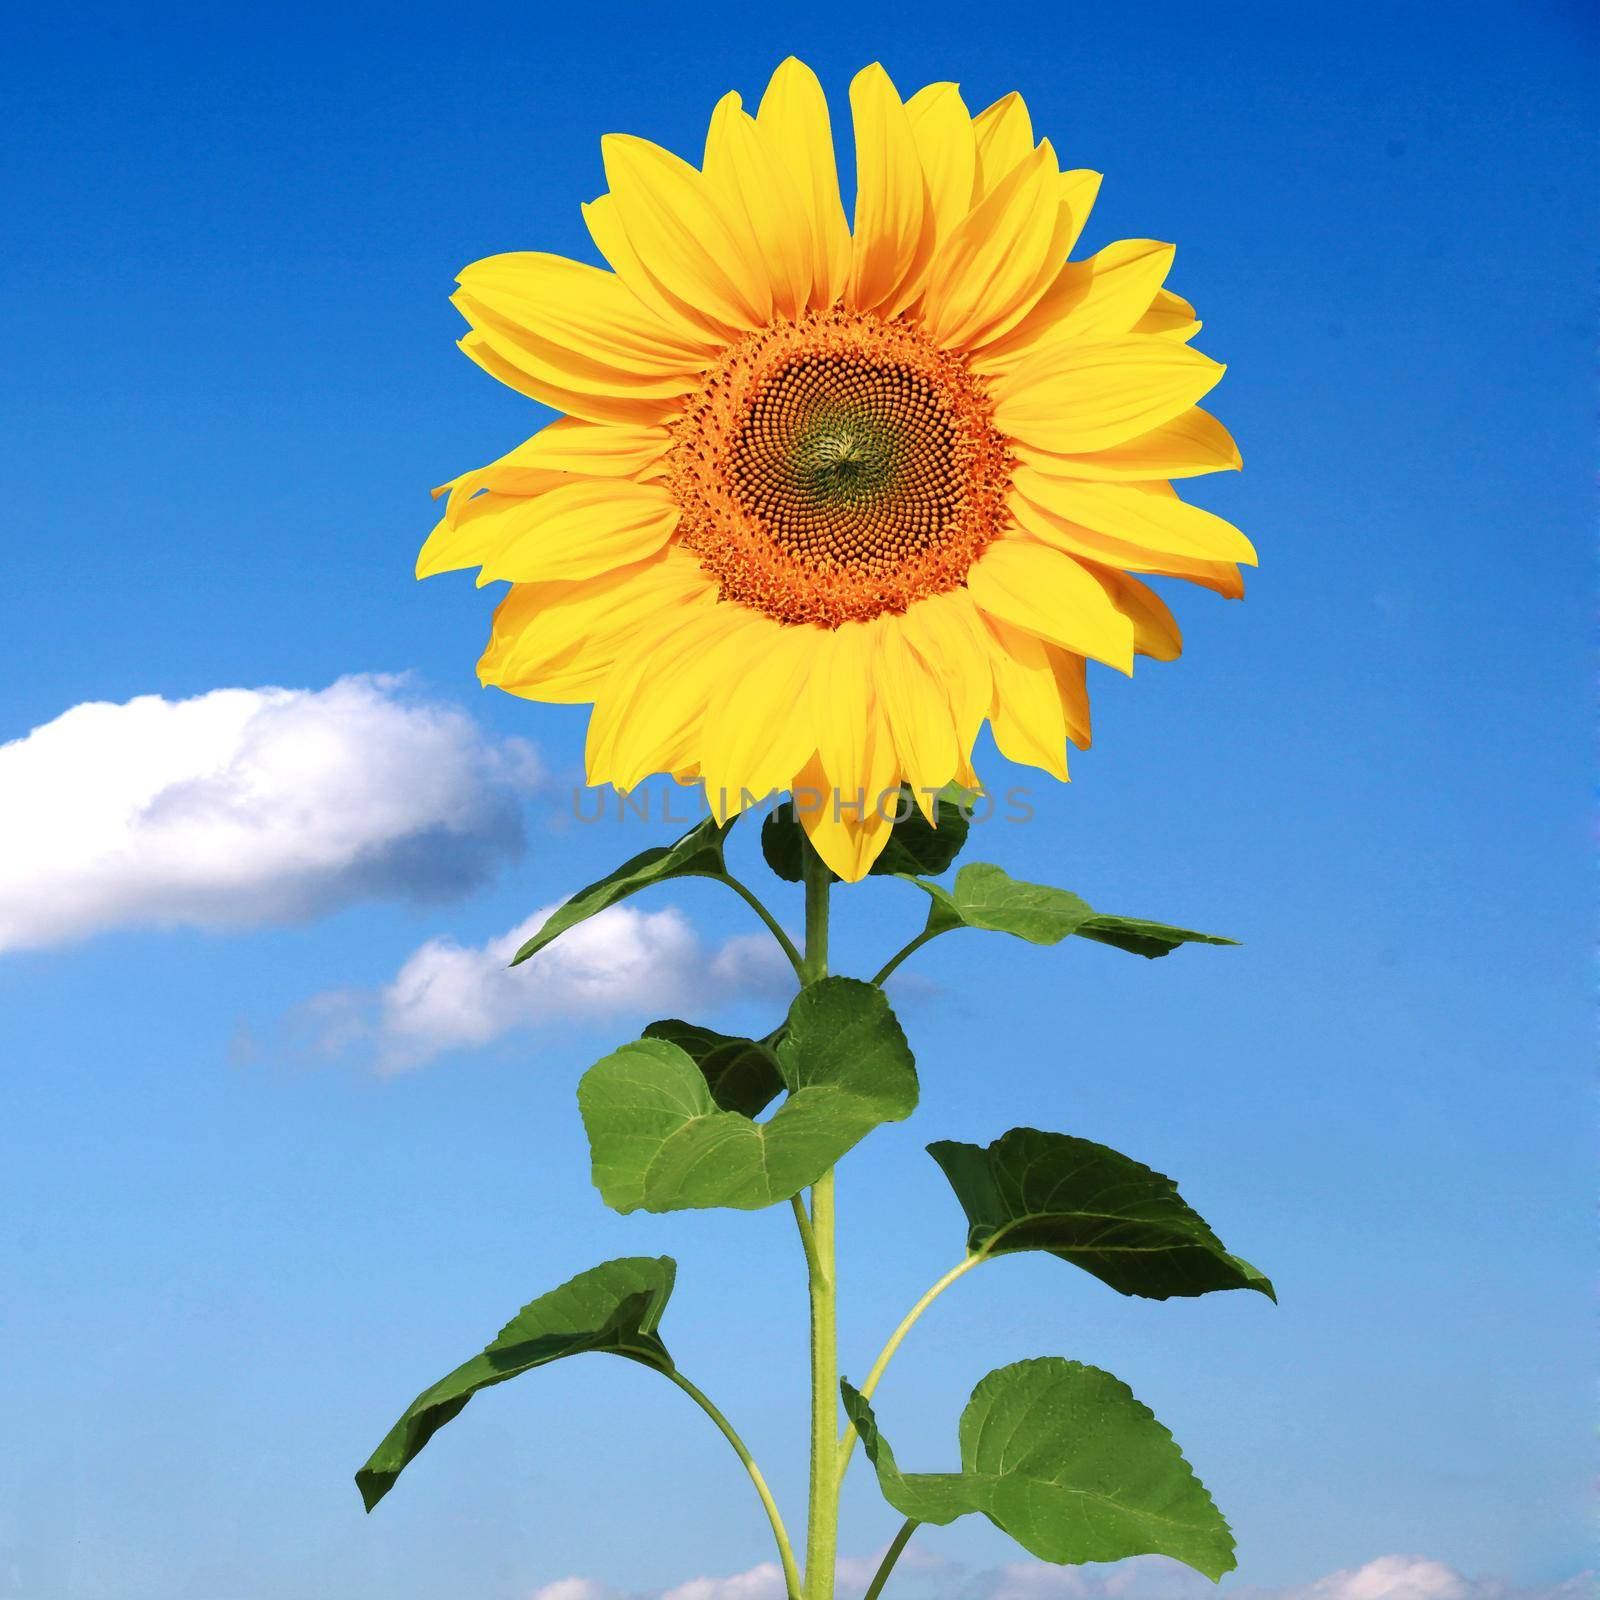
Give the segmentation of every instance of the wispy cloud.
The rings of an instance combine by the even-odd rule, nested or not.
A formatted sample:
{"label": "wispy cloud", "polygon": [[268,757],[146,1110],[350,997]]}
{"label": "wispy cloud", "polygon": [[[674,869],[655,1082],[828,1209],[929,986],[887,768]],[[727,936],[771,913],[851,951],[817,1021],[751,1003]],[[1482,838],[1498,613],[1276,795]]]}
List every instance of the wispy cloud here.
{"label": "wispy cloud", "polygon": [[533,750],[521,741],[492,741],[464,711],[416,697],[402,679],[356,675],[324,689],[221,689],[180,701],[147,695],[124,703],[84,702],[0,750],[0,951],[52,946],[128,925],[236,928],[300,919],[371,897],[443,899],[474,886],[523,845],[522,798],[538,778]]}
{"label": "wispy cloud", "polygon": [[[287,1020],[302,1054],[363,1059],[385,1074],[418,1068],[450,1051],[485,1046],[510,1034],[568,1021],[636,1019],[642,1021],[667,1013],[697,1015],[745,995],[782,996],[793,984],[782,956],[765,935],[740,935],[708,948],[685,917],[672,906],[647,912],[627,905],[613,907],[571,929],[529,962],[511,970],[511,956],[549,915],[550,906],[481,945],[464,945],[447,938],[432,939],[409,955],[390,982],[375,990],[332,990],[305,1003]],[[576,1591],[565,1600],[588,1600]]]}
{"label": "wispy cloud", "polygon": [[[1140,1557],[1109,1565],[1060,1567],[1022,1561],[978,1571],[911,1548],[896,1567],[896,1582],[914,1578],[921,1600],[1193,1600],[1218,1593],[1213,1585],[1178,1563],[1159,1557]],[[1521,1589],[1500,1579],[1468,1577],[1449,1565],[1421,1556],[1391,1554],[1299,1585],[1267,1590],[1230,1581],[1225,1590],[1240,1600],[1462,1600],[1586,1600],[1594,1591],[1594,1574],[1581,1574],[1561,1583]],[[633,1596],[589,1578],[563,1578],[533,1591],[529,1600],[782,1600],[785,1588],[777,1565],[769,1562],[727,1577],[696,1577],[669,1589]],[[882,1553],[840,1561],[840,1593],[847,1600],[864,1592]]]}

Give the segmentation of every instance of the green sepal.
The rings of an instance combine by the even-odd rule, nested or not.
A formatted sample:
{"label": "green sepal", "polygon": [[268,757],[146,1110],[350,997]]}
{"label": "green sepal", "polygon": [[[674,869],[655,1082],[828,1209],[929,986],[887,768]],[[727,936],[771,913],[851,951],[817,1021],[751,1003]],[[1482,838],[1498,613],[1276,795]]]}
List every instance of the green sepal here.
{"label": "green sepal", "polygon": [[[803,827],[797,818],[792,800],[785,800],[770,811],[763,822],[760,838],[763,857],[774,874],[785,881],[795,883],[803,881],[802,863],[807,843]],[[826,869],[829,884],[841,881],[830,869]]]}
{"label": "green sepal", "polygon": [[894,826],[882,851],[869,869],[869,875],[915,875],[938,876],[948,869],[967,842],[970,825],[971,792],[957,785],[948,785],[934,800],[935,822],[931,825],[917,806],[912,790],[902,787],[899,807],[906,812]]}
{"label": "green sepal", "polygon": [[[945,872],[968,840],[971,793],[957,785],[948,785],[935,799],[935,824],[931,825],[916,805],[914,793],[903,785],[899,794],[895,822],[882,851],[867,871],[873,876],[919,874],[935,876]],[[761,843],[765,861],[775,874],[788,882],[801,882],[804,831],[795,814],[793,802],[788,799],[769,813],[762,826]],[[830,872],[830,882],[841,881]]]}
{"label": "green sepal", "polygon": [[676,1045],[696,1062],[718,1107],[751,1118],[758,1116],[785,1088],[784,1079],[773,1047],[784,1030],[764,1041],[729,1035],[673,1018],[650,1023],[643,1031],[643,1038],[666,1040]]}
{"label": "green sepal", "polygon": [[1067,1135],[1017,1127],[986,1147],[951,1141],[938,1142],[927,1147],[949,1181],[968,1219],[968,1253],[986,1257],[1040,1250],[1084,1269],[1122,1294],[1159,1299],[1249,1288],[1276,1300],[1272,1282],[1249,1263],[1229,1253],[1202,1218],[1182,1199],[1173,1180],[1101,1144]]}
{"label": "green sepal", "polygon": [[931,902],[926,931],[937,934],[963,927],[1006,933],[1039,945],[1053,945],[1074,934],[1154,959],[1186,943],[1234,945],[1236,940],[1146,920],[1099,914],[1077,895],[1061,889],[1014,880],[995,864],[972,863],[961,868],[950,888],[907,873],[899,874],[929,895]]}
{"label": "green sepal", "polygon": [[401,1472],[440,1428],[457,1416],[476,1392],[554,1361],[586,1352],[611,1353],[670,1374],[674,1365],[656,1330],[673,1288],[676,1266],[671,1258],[619,1258],[585,1271],[525,1306],[481,1352],[418,1396],[354,1477],[369,1513],[387,1493]]}
{"label": "green sepal", "polygon": [[672,844],[648,848],[568,899],[548,917],[536,933],[519,949],[509,965],[515,966],[533,956],[570,928],[643,889],[674,878],[721,875],[725,870],[724,840],[735,819],[722,822],[709,816]]}
{"label": "green sepal", "polygon": [[621,1212],[710,1208],[757,1209],[787,1200],[816,1181],[875,1127],[910,1116],[919,1092],[911,1052],[881,990],[856,980],[829,977],[800,991],[774,1053],[789,1096],[766,1123],[719,1105],[699,1065],[679,1043],[658,1036],[627,1045],[591,1067],[580,1082],[577,1097],[590,1144],[593,1180],[608,1205]]}
{"label": "green sepal", "polygon": [[1145,1554],[1165,1554],[1215,1581],[1236,1565],[1232,1532],[1168,1431],[1120,1380],[1099,1369],[1059,1358],[1042,1358],[999,1368],[980,1381],[960,1419],[960,1472],[902,1474],[866,1400],[847,1382],[840,1384],[846,1410],[876,1471],[883,1496],[894,1509],[912,1520],[944,1525],[968,1513],[982,1513],[1032,1555],[1057,1565],[1108,1562]]}

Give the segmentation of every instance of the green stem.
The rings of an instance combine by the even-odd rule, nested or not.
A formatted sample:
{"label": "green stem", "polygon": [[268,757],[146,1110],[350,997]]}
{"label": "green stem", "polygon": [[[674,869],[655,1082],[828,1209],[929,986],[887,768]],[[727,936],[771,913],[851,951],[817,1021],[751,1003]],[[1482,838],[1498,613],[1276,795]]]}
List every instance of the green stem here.
{"label": "green stem", "polygon": [[914,1519],[907,1519],[886,1551],[884,1558],[866,1591],[863,1600],[877,1600],[894,1566],[920,1523]]}
{"label": "green stem", "polygon": [[808,1278],[816,1276],[820,1269],[820,1263],[817,1256],[815,1237],[805,1203],[799,1195],[791,1197],[791,1204],[796,1220],[808,1268]]}
{"label": "green stem", "polygon": [[768,1517],[778,1548],[789,1600],[800,1600],[801,1583],[793,1548],[779,1510],[761,1471],[745,1443],[718,1407],[695,1385],[675,1370],[669,1370],[664,1374],[701,1407],[729,1442],[750,1477]]}
{"label": "green stem", "polygon": [[802,872],[805,890],[805,954],[801,976],[803,984],[816,982],[827,975],[829,916],[829,894],[832,878],[831,872],[807,840],[803,845]]}
{"label": "green stem", "polygon": [[769,910],[749,888],[729,873],[713,873],[706,875],[735,891],[756,913],[782,948],[802,985],[807,981],[805,964],[800,952]]}
{"label": "green stem", "polygon": [[[797,1201],[796,1212],[808,1251],[811,1352],[811,1444],[805,1600],[833,1600],[837,1553],[839,1454],[836,1439],[839,1405],[837,1340],[834,1176],[830,1170],[812,1185],[809,1218]],[[806,898],[805,920],[806,940],[802,984],[814,983],[826,977],[830,872],[808,843],[803,846],[802,866]]]}
{"label": "green stem", "polygon": [[806,1566],[807,1600],[833,1600],[837,1551],[839,1453],[837,1445],[838,1391],[835,1261],[834,1175],[831,1171],[818,1180],[811,1190],[811,1222],[818,1260],[810,1283],[811,1337],[812,1421],[809,1517]]}
{"label": "green stem", "polygon": [[[889,1338],[860,1388],[863,1398],[870,1400],[894,1355],[911,1329],[937,1297],[947,1288],[987,1257],[978,1254],[968,1256],[933,1284],[915,1304]],[[842,1481],[857,1439],[856,1428],[851,1423],[838,1440],[838,1479]]]}
{"label": "green stem", "polygon": [[900,964],[919,948],[947,929],[925,929],[888,960],[871,981],[874,985],[881,986]]}

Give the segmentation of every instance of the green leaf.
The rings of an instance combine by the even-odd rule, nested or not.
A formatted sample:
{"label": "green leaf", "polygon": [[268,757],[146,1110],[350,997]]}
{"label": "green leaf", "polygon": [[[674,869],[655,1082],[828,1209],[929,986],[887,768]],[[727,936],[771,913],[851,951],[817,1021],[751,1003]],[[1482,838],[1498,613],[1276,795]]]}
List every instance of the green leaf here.
{"label": "green leaf", "polygon": [[969,1222],[967,1249],[973,1254],[988,1257],[1024,1251],[1043,1251],[1083,1268],[1123,1294],[1159,1299],[1233,1289],[1253,1289],[1275,1300],[1272,1282],[1247,1262],[1228,1253],[1201,1217],[1182,1199],[1173,1180],[1105,1146],[1071,1136],[1018,1127],[986,1147],[948,1141],[927,1147],[949,1180]]}
{"label": "green leaf", "polygon": [[610,874],[583,889],[557,908],[538,930],[518,951],[509,965],[516,966],[537,953],[570,928],[640,890],[674,878],[720,875],[725,869],[723,843],[734,819],[720,823],[713,817],[708,817],[671,845],[651,847],[613,870]]}
{"label": "green leaf", "polygon": [[1098,914],[1075,930],[1079,936],[1152,959],[1163,957],[1185,942],[1236,947],[1239,941],[1147,920]]}
{"label": "green leaf", "polygon": [[1014,880],[997,865],[974,863],[962,867],[950,889],[907,873],[900,874],[928,894],[932,901],[926,930],[937,933],[967,927],[1010,934],[1036,944],[1053,945],[1074,934],[1151,958],[1162,957],[1185,942],[1232,946],[1238,941],[1150,921],[1099,914],[1078,896],[1064,890]]}
{"label": "green leaf", "polygon": [[1059,1564],[1114,1561],[1140,1554],[1160,1554],[1179,1560],[1215,1581],[1236,1565],[1230,1528],[1167,1430],[1121,1381],[1099,1369],[1057,1357],[1020,1362],[991,1372],[975,1389],[960,1421],[961,1471],[931,1474],[902,1474],[866,1400],[846,1382],[841,1385],[845,1407],[876,1470],[884,1497],[902,1516],[944,1525],[965,1514],[980,1512],[1037,1558]]}
{"label": "green leaf", "polygon": [[650,1023],[644,1030],[644,1038],[664,1039],[678,1046],[696,1062],[718,1107],[751,1118],[757,1117],[786,1086],[772,1046],[777,1040],[763,1041],[727,1035],[673,1018]]}
{"label": "green leaf", "polygon": [[385,1496],[401,1472],[440,1428],[457,1416],[476,1392],[562,1358],[592,1351],[622,1356],[670,1374],[673,1363],[656,1331],[674,1284],[676,1265],[670,1258],[618,1258],[584,1272],[525,1306],[481,1353],[419,1395],[355,1476],[368,1512]]}
{"label": "green leaf", "polygon": [[[869,875],[942,874],[950,865],[966,843],[969,827],[970,792],[951,784],[935,800],[936,827],[929,824],[916,805],[912,791],[902,785],[896,814],[901,816],[892,829],[883,850],[869,869]],[[796,817],[792,801],[785,801],[766,816],[761,833],[762,853],[773,873],[789,882],[801,882],[803,830]]]}
{"label": "green leaf", "polygon": [[908,1117],[917,1104],[917,1081],[910,1050],[881,990],[856,980],[831,977],[809,986],[796,997],[775,1053],[789,1096],[765,1124],[719,1106],[705,1076],[689,1052],[669,1038],[648,1038],[624,1047],[590,1068],[579,1084],[579,1104],[590,1142],[593,1178],[607,1204],[620,1212],[718,1207],[753,1210],[787,1200],[817,1180],[875,1127]]}

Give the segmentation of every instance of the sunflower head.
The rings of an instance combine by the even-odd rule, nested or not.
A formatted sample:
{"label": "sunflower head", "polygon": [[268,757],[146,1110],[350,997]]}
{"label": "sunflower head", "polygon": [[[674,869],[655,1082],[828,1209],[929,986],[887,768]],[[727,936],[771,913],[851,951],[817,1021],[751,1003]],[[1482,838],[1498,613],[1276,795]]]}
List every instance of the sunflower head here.
{"label": "sunflower head", "polygon": [[418,576],[476,565],[482,582],[509,580],[479,672],[484,681],[539,701],[591,702],[588,780],[629,789],[657,771],[703,785],[723,817],[777,790],[808,795],[800,816],[821,856],[846,880],[862,877],[885,843],[903,783],[933,819],[935,794],[952,781],[977,788],[971,749],[986,719],[1002,754],[1066,779],[1065,744],[1088,744],[1087,659],[1129,672],[1136,653],[1171,660],[1182,643],[1169,609],[1139,575],[1182,578],[1234,597],[1253,549],[1236,528],[1177,497],[1171,481],[1240,465],[1233,440],[1199,404],[1224,369],[1193,349],[1194,310],[1165,286],[1172,246],[1130,239],[1071,260],[1100,178],[1061,166],[1014,94],[973,118],[954,84],[931,84],[903,102],[881,67],[867,67],[851,85],[858,179],[852,227],[841,204],[827,104],[814,74],[792,58],[777,69],[753,116],[732,93],[715,107],[700,167],[631,135],[602,140],[608,191],[583,210],[604,269],[537,252],[496,256],[464,269],[454,301],[471,325],[461,348],[496,378],[564,415],[505,456],[448,484],[447,510],[419,557]]}

